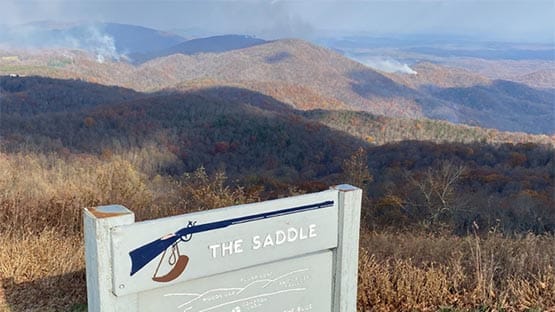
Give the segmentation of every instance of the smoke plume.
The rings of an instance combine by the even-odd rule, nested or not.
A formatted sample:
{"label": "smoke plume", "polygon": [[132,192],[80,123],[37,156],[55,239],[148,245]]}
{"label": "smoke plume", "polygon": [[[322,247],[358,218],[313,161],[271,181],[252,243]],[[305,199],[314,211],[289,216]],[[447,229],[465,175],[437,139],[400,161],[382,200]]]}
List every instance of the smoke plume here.
{"label": "smoke plume", "polygon": [[371,68],[380,71],[388,73],[403,73],[407,74],[416,75],[417,73],[416,71],[409,67],[409,65],[405,63],[401,63],[393,59],[389,59],[373,57],[372,58],[358,59],[358,61]]}
{"label": "smoke plume", "polygon": [[84,50],[94,55],[97,61],[101,63],[107,60],[119,60],[127,57],[117,49],[115,39],[104,31],[101,26],[93,24],[83,25],[60,25],[53,23],[43,23],[33,23],[0,29],[0,46],[16,48],[35,49],[41,49],[60,48]]}

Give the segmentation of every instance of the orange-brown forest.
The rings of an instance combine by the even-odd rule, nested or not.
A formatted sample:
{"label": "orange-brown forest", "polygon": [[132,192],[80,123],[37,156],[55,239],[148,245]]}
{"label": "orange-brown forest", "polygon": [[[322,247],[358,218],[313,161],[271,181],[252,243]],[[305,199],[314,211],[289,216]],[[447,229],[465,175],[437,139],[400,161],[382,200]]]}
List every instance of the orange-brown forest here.
{"label": "orange-brown forest", "polygon": [[146,93],[82,81],[32,77],[1,77],[0,230],[0,308],[9,311],[83,311],[86,301],[81,216],[81,208],[118,202],[133,210],[140,220],[321,190],[337,183],[351,183],[364,189],[358,304],[360,311],[416,310],[424,311],[550,311],[555,305],[555,208],[554,187],[555,167],[552,137],[495,131],[425,119],[402,119],[342,110],[298,110],[274,97],[236,86],[187,88]]}

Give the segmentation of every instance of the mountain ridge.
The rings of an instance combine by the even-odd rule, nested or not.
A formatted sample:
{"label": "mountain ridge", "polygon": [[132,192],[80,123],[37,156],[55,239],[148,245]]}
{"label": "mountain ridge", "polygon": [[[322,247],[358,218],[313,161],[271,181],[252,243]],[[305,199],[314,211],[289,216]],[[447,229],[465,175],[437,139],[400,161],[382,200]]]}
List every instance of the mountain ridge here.
{"label": "mountain ridge", "polygon": [[[119,87],[110,87],[78,80],[64,80],[40,77],[0,77],[0,91],[3,96],[2,109],[4,122],[13,117],[19,120],[35,116],[65,115],[80,114],[85,118],[91,111],[104,112],[116,110],[124,112],[123,107],[140,103],[146,105],[149,101],[164,102],[159,98],[174,98],[176,102],[181,97],[193,97],[223,103],[228,102],[232,105],[241,105],[251,107],[259,112],[268,112],[291,116],[299,116],[347,133],[369,143],[380,144],[403,140],[430,140],[439,142],[448,141],[468,143],[485,141],[493,143],[512,142],[516,143],[533,142],[544,144],[555,144],[555,137],[543,135],[531,135],[523,133],[507,132],[428,119],[408,119],[389,117],[343,109],[338,110],[335,106],[328,110],[309,107],[299,107],[293,102],[283,102],[280,97],[273,97],[261,92],[254,91],[252,86],[237,84],[224,85],[222,82],[202,81],[159,91],[154,93],[143,93]],[[6,133],[13,131],[5,128]],[[67,105],[74,106],[68,110]]]}
{"label": "mountain ridge", "polygon": [[241,49],[265,43],[267,41],[250,36],[240,35],[221,35],[211,37],[191,39],[165,49],[154,51],[150,53],[140,53],[130,54],[129,57],[134,64],[142,64],[151,60],[154,59],[171,55],[176,54],[192,55],[202,53],[218,53]]}
{"label": "mountain ridge", "polygon": [[[33,60],[34,67],[28,68],[25,61],[0,61],[0,73],[11,74],[10,69],[24,68],[27,74],[52,72],[52,76],[60,78],[74,78],[83,77],[90,81],[132,88],[139,91],[155,92],[192,81],[210,80],[228,84],[240,84],[264,92],[271,92],[271,84],[279,85],[281,90],[271,93],[276,96],[290,94],[296,89],[305,94],[311,94],[311,104],[303,106],[301,96],[293,101],[284,97],[285,101],[294,102],[297,107],[317,108],[315,98],[328,99],[324,108],[332,108],[333,103],[338,105],[337,109],[360,110],[391,117],[414,118],[426,117],[473,125],[492,126],[505,130],[552,134],[554,130],[550,123],[549,97],[555,94],[555,90],[541,90],[514,83],[513,88],[502,88],[486,78],[458,69],[440,67],[436,65],[423,63],[420,68],[428,68],[429,77],[406,77],[380,73],[326,48],[320,47],[298,39],[285,39],[261,43],[250,47],[219,53],[205,53],[190,55],[176,54],[152,60],[138,66],[112,61],[101,63],[78,56],[57,60],[53,57],[47,57],[42,61]],[[538,102],[527,100],[513,90],[525,90],[529,97],[542,100]],[[502,114],[492,115],[492,108],[503,109]],[[502,106],[500,101],[505,101],[508,105]]]}

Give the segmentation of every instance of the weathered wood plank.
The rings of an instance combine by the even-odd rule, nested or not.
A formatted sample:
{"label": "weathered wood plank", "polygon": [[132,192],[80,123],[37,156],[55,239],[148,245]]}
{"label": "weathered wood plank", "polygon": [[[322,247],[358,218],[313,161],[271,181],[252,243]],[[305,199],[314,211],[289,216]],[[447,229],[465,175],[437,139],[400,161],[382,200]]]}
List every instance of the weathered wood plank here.
{"label": "weathered wood plank", "polygon": [[112,257],[110,244],[111,234],[110,230],[115,226],[134,223],[134,213],[120,205],[110,205],[91,208],[85,208],[83,214],[84,222],[86,272],[88,312],[122,311],[137,312],[137,296],[133,295],[121,298],[116,297],[112,291]]}
{"label": "weathered wood plank", "polygon": [[89,311],[135,311],[171,310],[207,312],[230,311],[298,312],[313,311],[356,312],[358,260],[358,241],[362,190],[349,185],[338,185],[327,191],[252,204],[224,208],[143,222],[134,223],[134,214],[122,206],[115,205],[84,209],[84,214],[87,273],[87,284]]}
{"label": "weathered wood plank", "polygon": [[[337,191],[330,190],[322,192],[251,204],[218,209],[174,217],[119,226],[112,229],[114,287],[116,295],[124,295],[234,270],[337,247]],[[143,247],[157,240],[162,244],[161,238],[166,237],[172,238],[172,234],[188,226],[192,220],[199,227],[207,225],[207,231],[192,234],[189,241],[177,241],[179,256],[186,257],[186,267],[178,277],[170,281],[161,282],[153,280],[153,276],[167,276],[175,266],[169,261],[171,257],[179,258],[176,249],[164,247],[159,248],[159,254],[153,254],[150,261],[144,260],[145,266],[137,269],[132,260],[139,259],[144,255],[150,254],[151,249]],[[243,218],[247,219],[254,215],[253,222],[245,222]],[[235,224],[227,224],[228,220],[240,220]],[[225,227],[212,229],[211,225]],[[320,203],[330,203],[320,207]],[[141,252],[135,252],[139,247]]]}
{"label": "weathered wood plank", "polygon": [[331,188],[339,191],[339,229],[338,246],[335,250],[334,299],[334,312],[355,312],[357,300],[358,268],[359,232],[360,224],[360,214],[362,195],[362,190],[353,186],[344,184]]}
{"label": "weathered wood plank", "polygon": [[261,265],[189,281],[150,291],[139,293],[139,311],[178,311],[243,312],[250,311],[273,312],[331,312],[332,288],[332,252],[328,250],[322,252]]}

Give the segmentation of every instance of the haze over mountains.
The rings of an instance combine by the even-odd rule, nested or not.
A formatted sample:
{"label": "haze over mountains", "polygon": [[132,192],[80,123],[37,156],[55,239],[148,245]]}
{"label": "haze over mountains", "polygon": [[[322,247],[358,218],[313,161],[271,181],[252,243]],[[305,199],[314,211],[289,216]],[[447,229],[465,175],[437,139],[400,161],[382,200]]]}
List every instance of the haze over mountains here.
{"label": "haze over mountains", "polygon": [[166,49],[154,51],[149,53],[140,53],[130,54],[130,57],[133,63],[140,64],[156,58],[177,54],[192,55],[202,53],[214,53],[225,52],[233,50],[241,49],[261,44],[267,42],[264,40],[248,36],[238,35],[222,35],[205,38],[191,39],[170,47]]}
{"label": "haze over mountains", "polygon": [[[347,183],[362,188],[361,239],[358,310],[408,311],[417,310],[548,310],[555,305],[554,243],[555,223],[555,66],[551,16],[555,5],[549,1],[417,1],[213,0],[191,1],[134,1],[4,0],[0,14],[0,58],[0,251],[0,311],[86,311],[82,208],[118,204],[130,208],[139,221],[326,190],[331,185]],[[248,301],[239,308],[253,308]],[[55,22],[32,22],[49,18]]]}
{"label": "haze over mountains", "polygon": [[185,41],[183,37],[170,33],[140,26],[111,23],[60,23],[48,21],[43,21],[8,27],[0,28],[0,46],[31,49],[44,48],[57,48],[80,49],[112,59],[119,59],[120,55],[136,53],[146,53],[166,49]]}
{"label": "haze over mountains", "polygon": [[[358,110],[391,117],[414,118],[426,117],[509,131],[550,134],[555,133],[553,110],[555,94],[555,87],[549,82],[553,72],[548,69],[528,71],[524,69],[511,81],[493,79],[481,73],[445,64],[436,48],[429,56],[432,61],[400,59],[414,62],[409,66],[416,74],[380,72],[343,56],[350,51],[336,51],[304,41],[291,39],[271,41],[240,35],[229,35],[187,40],[179,36],[142,27],[117,24],[57,25],[32,23],[33,31],[22,40],[32,47],[58,47],[41,53],[9,49],[1,52],[0,74],[41,75],[59,78],[75,78],[134,89],[139,91],[184,90],[191,88],[223,86],[235,86],[267,94],[300,109],[341,109]],[[4,42],[13,45],[18,30],[10,30]],[[38,32],[43,40],[35,44],[29,44]],[[457,60],[469,62],[473,59],[456,57]],[[335,48],[345,48],[345,43],[335,44]],[[419,49],[419,55],[427,53],[425,49]],[[68,42],[73,42],[75,46],[63,46]],[[90,34],[96,34],[97,39],[92,40]],[[86,54],[69,48],[85,50]],[[522,62],[538,62],[538,60],[525,60]],[[363,50],[366,54],[377,51]],[[492,63],[491,59],[479,61]],[[517,63],[525,68],[527,63]],[[361,48],[369,49],[367,43]]]}

